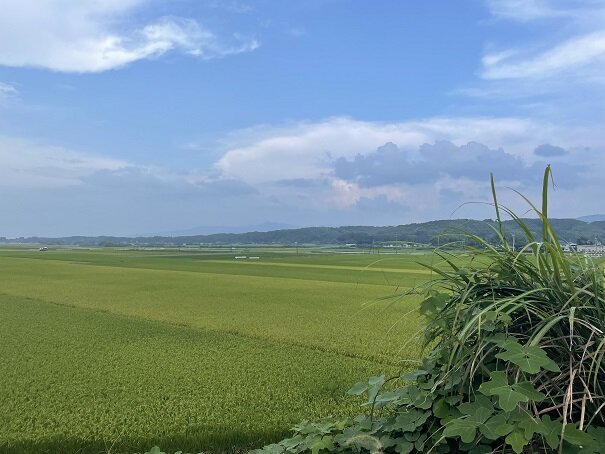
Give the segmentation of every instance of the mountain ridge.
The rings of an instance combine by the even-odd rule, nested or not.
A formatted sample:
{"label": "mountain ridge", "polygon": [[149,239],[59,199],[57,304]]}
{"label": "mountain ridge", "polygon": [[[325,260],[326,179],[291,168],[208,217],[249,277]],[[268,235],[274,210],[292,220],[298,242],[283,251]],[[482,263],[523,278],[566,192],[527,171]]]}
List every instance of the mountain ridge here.
{"label": "mountain ridge", "polygon": [[[460,230],[464,230],[490,242],[498,242],[497,237],[494,231],[495,220],[452,219],[454,220],[438,220],[394,226],[351,226],[329,227],[307,227],[292,229],[281,229],[263,232],[258,231],[242,233],[217,233],[205,235],[124,237],[110,236],[74,236],[50,238],[37,236],[8,239],[0,236],[0,242],[7,244],[35,244],[89,246],[135,246],[190,245],[273,244],[292,245],[296,244],[337,245],[353,244],[362,245],[401,242],[413,243],[434,246],[459,241],[461,237]],[[550,219],[561,241],[582,244],[593,244],[596,238],[601,243],[605,242],[605,221],[596,221],[588,223],[577,219]],[[511,219],[503,222],[509,240],[515,237],[518,245],[523,244],[524,233]],[[540,237],[541,224],[538,219],[529,218],[524,220],[538,241]]]}

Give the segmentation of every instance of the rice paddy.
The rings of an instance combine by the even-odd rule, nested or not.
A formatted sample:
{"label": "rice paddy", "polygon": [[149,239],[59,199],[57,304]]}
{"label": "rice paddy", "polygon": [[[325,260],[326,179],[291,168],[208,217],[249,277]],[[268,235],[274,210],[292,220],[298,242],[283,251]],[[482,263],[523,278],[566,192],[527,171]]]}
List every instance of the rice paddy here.
{"label": "rice paddy", "polygon": [[[344,394],[351,384],[370,375],[406,367],[402,360],[418,358],[420,352],[416,334],[422,327],[415,296],[399,300],[384,298],[430,279],[430,274],[416,262],[434,262],[434,255],[394,255],[323,253],[275,248],[240,250],[48,250],[0,249],[0,356],[0,452],[109,452],[113,453],[142,452],[157,444],[167,452],[179,449],[188,452],[237,452],[279,439],[300,419],[358,412],[357,404]],[[261,257],[255,260],[234,260],[246,254]]]}

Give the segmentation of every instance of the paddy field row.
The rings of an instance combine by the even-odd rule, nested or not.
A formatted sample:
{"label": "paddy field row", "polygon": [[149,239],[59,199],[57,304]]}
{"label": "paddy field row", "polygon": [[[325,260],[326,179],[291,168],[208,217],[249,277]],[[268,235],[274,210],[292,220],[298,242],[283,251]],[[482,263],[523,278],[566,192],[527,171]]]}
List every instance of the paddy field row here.
{"label": "paddy field row", "polygon": [[227,452],[258,446],[283,436],[291,425],[304,417],[358,412],[357,403],[344,395],[351,384],[372,374],[396,371],[420,355],[419,333],[422,323],[416,313],[417,297],[392,297],[427,280],[431,275],[416,262],[435,260],[428,256],[375,257],[332,254],[302,254],[255,250],[262,258],[253,262],[235,262],[230,251],[221,253],[177,251],[59,250],[42,253],[21,249],[0,251],[1,288],[0,365],[0,452],[56,452],[60,445],[63,452],[138,452],[157,444],[168,450]]}

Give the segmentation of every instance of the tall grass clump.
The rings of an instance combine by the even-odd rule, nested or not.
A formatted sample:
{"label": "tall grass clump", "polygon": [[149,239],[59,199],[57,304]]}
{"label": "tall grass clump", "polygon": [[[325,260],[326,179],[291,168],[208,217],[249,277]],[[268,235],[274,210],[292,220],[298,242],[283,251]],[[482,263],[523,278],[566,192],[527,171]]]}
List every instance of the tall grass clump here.
{"label": "tall grass clump", "polygon": [[[521,218],[498,202],[492,176],[492,194],[495,209],[497,244],[489,243],[470,233],[461,232],[474,246],[467,251],[471,258],[464,266],[450,253],[438,252],[448,266],[431,268],[438,277],[427,286],[420,311],[429,319],[424,335],[427,353],[417,370],[389,379],[378,375],[354,386],[348,393],[366,396],[367,413],[350,420],[333,418],[315,422],[305,421],[295,427],[293,437],[263,448],[262,452],[272,453],[327,452],[467,453],[603,453],[605,448],[605,291],[603,271],[591,260],[578,254],[564,252],[548,218],[548,191],[552,170],[547,166],[544,175],[541,208],[525,199],[542,224],[541,235],[536,237]],[[526,245],[519,251],[511,247],[502,223],[503,215],[512,218],[525,235]]]}

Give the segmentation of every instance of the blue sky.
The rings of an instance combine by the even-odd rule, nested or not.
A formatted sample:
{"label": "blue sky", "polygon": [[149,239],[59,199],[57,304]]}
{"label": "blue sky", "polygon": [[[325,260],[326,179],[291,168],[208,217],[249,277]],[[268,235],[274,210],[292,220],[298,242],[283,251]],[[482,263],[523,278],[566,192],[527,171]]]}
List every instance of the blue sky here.
{"label": "blue sky", "polygon": [[[199,0],[49,0],[44,2],[0,0],[0,176],[2,224],[0,236],[94,234],[128,235],[180,230],[200,226],[239,226],[272,222],[292,225],[397,224],[455,217],[490,217],[489,206],[464,202],[486,202],[490,170],[504,186],[537,196],[543,166],[552,162],[557,186],[552,207],[553,215],[569,217],[605,211],[601,196],[605,164],[605,1],[537,0],[394,1],[308,0],[291,1]],[[510,191],[502,190],[507,204],[524,209]]]}

